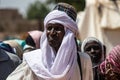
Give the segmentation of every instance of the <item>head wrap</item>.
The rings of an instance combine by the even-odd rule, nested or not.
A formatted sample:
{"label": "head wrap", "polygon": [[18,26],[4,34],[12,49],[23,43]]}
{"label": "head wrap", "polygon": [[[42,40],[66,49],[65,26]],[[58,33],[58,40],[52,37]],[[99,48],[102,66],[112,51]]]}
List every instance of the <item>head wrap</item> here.
{"label": "head wrap", "polygon": [[[101,63],[100,68],[102,74],[108,74],[108,71],[111,70],[114,72],[119,74],[120,76],[120,45],[115,46],[113,49],[112,49],[107,57],[104,62]],[[110,65],[109,67],[107,66]]]}
{"label": "head wrap", "polygon": [[105,51],[103,49],[103,45],[102,44],[97,38],[93,37],[89,37],[87,38],[82,42],[81,49],[82,52],[85,52],[84,49],[87,43],[90,43],[88,42],[94,41],[101,45],[102,51]]}
{"label": "head wrap", "polygon": [[[44,21],[44,25],[45,29],[41,37],[41,41],[40,44],[41,48],[39,52],[37,50],[36,55],[34,52],[34,55],[30,56],[30,54],[24,54],[25,59],[30,66],[33,71],[37,76],[42,78],[46,80],[68,80],[72,78],[70,77],[76,76],[74,77],[79,77],[80,73],[76,72],[74,75],[73,72],[75,71],[77,64],[77,51],[75,39],[74,39],[78,32],[78,30],[76,22],[74,21],[64,12],[56,10],[55,10],[51,12],[46,16],[46,17]],[[47,40],[46,33],[46,28],[48,23],[58,23],[62,24],[65,28],[65,34],[62,41],[60,48],[59,48],[56,57],[55,55],[55,51],[52,49]],[[36,58],[32,58],[35,56],[36,56]]]}
{"label": "head wrap", "polygon": [[75,21],[76,21],[77,14],[76,9],[72,6],[66,3],[62,2],[58,3],[55,7],[54,10],[57,10],[65,12],[69,17]]}
{"label": "head wrap", "polygon": [[89,37],[85,39],[82,43],[81,48],[81,52],[85,52],[85,50],[84,50],[87,43],[92,42],[90,41],[94,41],[98,43],[99,44],[100,44],[102,50],[101,54],[102,54],[101,60],[104,60],[105,55],[103,54],[105,54],[104,51],[104,46],[103,45],[97,38],[93,37]]}
{"label": "head wrap", "polygon": [[44,29],[46,29],[46,25],[49,23],[57,23],[61,24],[66,28],[70,29],[74,34],[76,37],[78,34],[78,28],[76,22],[69,17],[65,12],[57,10],[55,10],[51,12],[45,17],[44,24]]}
{"label": "head wrap", "polygon": [[30,36],[31,36],[35,43],[37,49],[40,48],[40,40],[42,33],[42,31],[34,30],[32,31],[30,31],[28,32]]}

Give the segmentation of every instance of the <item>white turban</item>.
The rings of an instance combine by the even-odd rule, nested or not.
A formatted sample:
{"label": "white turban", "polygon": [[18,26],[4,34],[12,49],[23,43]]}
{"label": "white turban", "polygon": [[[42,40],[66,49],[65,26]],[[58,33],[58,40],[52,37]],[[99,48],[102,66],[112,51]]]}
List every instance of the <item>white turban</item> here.
{"label": "white turban", "polygon": [[61,24],[66,28],[70,29],[74,34],[76,37],[78,34],[78,27],[75,21],[69,17],[66,13],[62,11],[55,10],[51,12],[45,17],[44,24],[44,29],[46,29],[46,25],[49,23],[57,23]]}

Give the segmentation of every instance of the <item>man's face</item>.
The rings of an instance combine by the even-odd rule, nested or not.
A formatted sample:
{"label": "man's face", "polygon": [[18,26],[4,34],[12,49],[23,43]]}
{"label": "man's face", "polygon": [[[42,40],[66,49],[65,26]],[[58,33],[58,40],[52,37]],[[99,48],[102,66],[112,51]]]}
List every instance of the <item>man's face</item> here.
{"label": "man's face", "polygon": [[57,23],[53,24],[51,23],[47,25],[47,33],[46,31],[47,35],[47,38],[50,46],[54,48],[57,48],[57,50],[60,46],[62,41],[65,34],[64,26],[60,24]]}
{"label": "man's face", "polygon": [[99,62],[101,58],[103,53],[102,52],[102,48],[100,44],[94,41],[92,41],[88,42],[85,46],[85,48],[84,48],[86,53],[91,57],[92,62],[98,63]]}

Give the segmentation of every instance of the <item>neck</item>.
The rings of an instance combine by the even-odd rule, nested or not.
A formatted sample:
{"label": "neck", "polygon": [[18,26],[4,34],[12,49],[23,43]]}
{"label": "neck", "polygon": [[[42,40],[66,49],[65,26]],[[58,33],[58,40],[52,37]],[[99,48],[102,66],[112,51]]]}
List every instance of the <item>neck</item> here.
{"label": "neck", "polygon": [[59,48],[54,47],[53,49],[55,56],[56,56]]}
{"label": "neck", "polygon": [[97,62],[93,62],[93,67],[94,67],[100,64],[102,61],[101,60]]}

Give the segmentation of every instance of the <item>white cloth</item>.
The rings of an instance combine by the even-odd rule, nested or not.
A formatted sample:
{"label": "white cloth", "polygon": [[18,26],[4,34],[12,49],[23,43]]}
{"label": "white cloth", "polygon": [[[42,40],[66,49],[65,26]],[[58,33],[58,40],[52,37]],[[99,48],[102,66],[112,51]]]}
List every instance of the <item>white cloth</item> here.
{"label": "white cloth", "polygon": [[[103,43],[107,46],[106,51],[107,55],[108,53],[113,47],[114,46],[120,43],[120,38],[118,34],[120,34],[120,22],[119,24],[120,18],[120,1],[118,0],[116,0],[117,6],[118,4],[119,10],[116,6],[113,1],[114,0],[86,0],[86,6],[84,11],[80,17],[78,15],[78,19],[80,19],[78,23],[79,30],[80,34],[79,37],[81,40],[82,41],[87,37],[95,37],[97,38]],[[77,14],[80,15],[81,15],[81,13]]]}
{"label": "white cloth", "polygon": [[[46,16],[44,23],[45,29],[41,38],[41,50],[34,52],[34,55],[32,55],[29,53],[24,54],[24,57],[27,62],[32,70],[37,76],[46,80],[75,80],[74,78],[72,78],[73,76],[76,77],[76,80],[78,80],[79,78],[80,73],[72,73],[75,71],[77,64],[77,50],[75,40],[75,35],[77,35],[78,31],[77,24],[64,12],[56,10],[54,10]],[[65,28],[65,34],[63,40],[59,49],[56,56],[53,54],[55,54],[53,50],[48,43],[46,35],[46,25],[49,23],[58,23],[62,24]]]}
{"label": "white cloth", "polygon": [[[6,80],[15,80],[13,79],[20,80],[46,80],[39,77],[36,77],[38,76],[34,74],[34,73],[29,66],[27,62],[23,60],[22,64],[17,67],[8,77]],[[85,53],[80,53],[80,59],[81,63],[82,73],[83,80],[93,80],[92,64],[89,56]],[[70,80],[81,80],[81,76],[79,75],[75,75],[80,73],[79,72],[79,70],[80,72],[79,67],[77,64],[76,69],[73,73],[74,75],[70,78],[73,78]],[[37,60],[40,52],[41,54],[41,50],[39,49],[37,50],[35,50],[28,53],[26,54],[31,54],[30,58],[36,57],[34,59],[36,58]],[[35,55],[37,56],[32,56]]]}
{"label": "white cloth", "polygon": [[49,23],[60,23],[61,24],[66,28],[70,29],[75,35],[76,36],[78,36],[79,32],[78,31],[78,27],[75,21],[72,20],[66,13],[62,11],[55,10],[53,11],[46,16],[44,22],[44,29],[46,29],[46,25]]}

